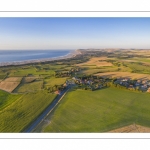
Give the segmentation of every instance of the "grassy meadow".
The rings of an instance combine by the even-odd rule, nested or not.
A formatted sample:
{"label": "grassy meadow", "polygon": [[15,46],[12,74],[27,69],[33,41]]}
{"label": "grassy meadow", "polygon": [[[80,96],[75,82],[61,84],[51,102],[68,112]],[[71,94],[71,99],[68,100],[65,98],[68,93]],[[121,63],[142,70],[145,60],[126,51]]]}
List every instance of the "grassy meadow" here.
{"label": "grassy meadow", "polygon": [[19,99],[21,95],[17,94],[13,95],[7,92],[0,90],[0,111],[9,105],[14,102],[18,99]]}
{"label": "grassy meadow", "polygon": [[47,87],[48,86],[53,87],[55,85],[59,85],[64,84],[67,78],[63,77],[65,78],[58,78],[52,77],[48,79],[44,79],[44,86]]}
{"label": "grassy meadow", "polygon": [[36,80],[36,81],[29,83],[22,83],[13,91],[16,93],[22,93],[33,92],[41,90],[41,89],[43,82],[42,80]]}
{"label": "grassy meadow", "polygon": [[108,88],[92,92],[88,91],[78,90],[72,91],[67,94],[54,112],[51,116],[50,123],[44,128],[42,132],[105,132],[117,128],[130,124],[136,123],[145,126],[150,127],[150,111],[149,113],[150,105],[150,94],[146,93],[133,92],[126,90],[114,88]]}

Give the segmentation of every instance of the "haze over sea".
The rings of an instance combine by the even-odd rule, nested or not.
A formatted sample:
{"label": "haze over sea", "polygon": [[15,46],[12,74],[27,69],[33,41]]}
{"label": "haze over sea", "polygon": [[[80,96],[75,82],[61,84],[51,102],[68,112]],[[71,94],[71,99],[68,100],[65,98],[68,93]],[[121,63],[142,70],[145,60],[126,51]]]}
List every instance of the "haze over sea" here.
{"label": "haze over sea", "polygon": [[61,56],[65,56],[69,54],[69,53],[73,51],[71,50],[0,50],[0,63],[10,62],[14,62],[32,60],[37,60],[49,58],[56,58]]}

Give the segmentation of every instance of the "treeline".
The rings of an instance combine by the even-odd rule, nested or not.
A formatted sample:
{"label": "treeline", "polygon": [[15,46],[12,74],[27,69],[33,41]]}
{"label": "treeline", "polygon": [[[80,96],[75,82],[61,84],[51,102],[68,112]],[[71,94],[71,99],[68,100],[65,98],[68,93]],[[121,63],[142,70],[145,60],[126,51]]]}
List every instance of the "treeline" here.
{"label": "treeline", "polygon": [[74,75],[76,75],[74,74],[82,70],[80,69],[82,68],[77,67],[73,67],[75,68],[72,68],[68,71],[55,71],[55,76],[56,78],[63,77],[70,77]]}

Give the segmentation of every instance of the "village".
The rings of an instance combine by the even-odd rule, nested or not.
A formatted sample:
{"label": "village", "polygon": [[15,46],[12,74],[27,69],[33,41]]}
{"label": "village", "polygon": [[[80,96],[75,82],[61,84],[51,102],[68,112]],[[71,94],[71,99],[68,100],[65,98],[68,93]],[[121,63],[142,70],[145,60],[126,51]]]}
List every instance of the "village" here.
{"label": "village", "polygon": [[121,88],[138,91],[145,92],[150,92],[150,80],[143,79],[139,79],[123,78],[124,77],[116,78],[112,78],[105,76],[88,75],[78,76],[80,71],[83,70],[79,67],[76,67],[72,68],[68,71],[60,72],[56,72],[55,75],[56,78],[64,77],[68,77],[71,78],[66,80],[66,81],[61,87],[59,86],[53,89],[56,89],[51,91],[55,91],[56,94],[60,94],[62,90],[68,86],[68,85],[72,84],[76,85],[75,88],[78,89],[88,90],[92,91],[108,87],[114,87]]}
{"label": "village", "polygon": [[106,78],[98,76],[90,76],[78,77],[74,76],[76,77],[72,77],[72,80],[67,80],[65,84],[64,85],[65,87],[69,85],[70,84],[75,84],[77,85],[76,88],[80,89],[93,91],[96,90],[108,87],[112,87],[123,88],[131,90],[139,91],[144,92],[150,92],[150,80],[143,80],[137,79],[139,80],[134,80],[127,78]]}

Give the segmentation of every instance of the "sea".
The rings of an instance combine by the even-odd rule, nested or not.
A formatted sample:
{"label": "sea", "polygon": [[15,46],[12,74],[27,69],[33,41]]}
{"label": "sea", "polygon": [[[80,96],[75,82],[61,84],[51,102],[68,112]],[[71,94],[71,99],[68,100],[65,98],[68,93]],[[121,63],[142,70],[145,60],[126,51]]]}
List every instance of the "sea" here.
{"label": "sea", "polygon": [[14,62],[18,62],[27,61],[47,59],[51,58],[55,58],[63,56],[66,56],[70,54],[73,50],[0,50],[0,63]]}

